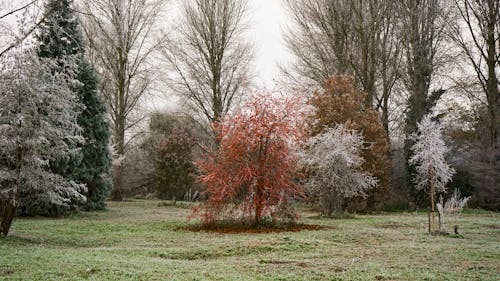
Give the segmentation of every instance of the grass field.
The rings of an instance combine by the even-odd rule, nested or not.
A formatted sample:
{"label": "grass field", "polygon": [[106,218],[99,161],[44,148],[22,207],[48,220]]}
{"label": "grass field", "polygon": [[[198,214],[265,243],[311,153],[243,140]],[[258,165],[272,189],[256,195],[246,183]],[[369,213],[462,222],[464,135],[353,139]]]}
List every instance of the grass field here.
{"label": "grass field", "polygon": [[373,216],[358,216],[348,219],[319,219],[309,212],[304,212],[301,223],[330,226],[322,230],[260,234],[224,234],[188,231],[183,227],[197,222],[186,223],[186,219],[189,209],[160,206],[159,201],[132,201],[119,203],[109,203],[109,211],[84,213],[60,219],[17,219],[14,223],[10,237],[0,238],[0,280],[7,280],[500,280],[500,213],[477,212],[463,215],[460,222],[463,237],[433,236],[426,234],[426,215],[422,213],[395,213]]}

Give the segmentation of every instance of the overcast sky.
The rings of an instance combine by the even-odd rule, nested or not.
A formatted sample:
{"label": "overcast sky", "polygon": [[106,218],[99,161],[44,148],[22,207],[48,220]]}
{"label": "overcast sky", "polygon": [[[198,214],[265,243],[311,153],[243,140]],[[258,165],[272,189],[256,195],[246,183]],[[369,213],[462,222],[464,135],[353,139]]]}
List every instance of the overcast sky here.
{"label": "overcast sky", "polygon": [[256,66],[255,72],[256,76],[256,83],[258,87],[265,87],[270,88],[274,85],[273,80],[279,76],[279,72],[278,63],[285,63],[289,61],[290,55],[285,46],[283,38],[283,32],[286,28],[288,24],[288,16],[284,7],[283,0],[249,0],[250,7],[249,13],[251,28],[249,31],[251,39],[256,48],[255,52],[256,54],[255,62]]}
{"label": "overcast sky", "polygon": [[[249,5],[248,16],[249,29],[248,32],[248,39],[253,45],[255,54],[254,67],[252,71],[255,76],[255,86],[261,89],[272,90],[274,84],[274,79],[278,79],[280,74],[279,68],[279,64],[286,64],[290,59],[290,54],[284,44],[283,33],[289,23],[288,17],[283,0],[248,0]],[[1,8],[8,10],[13,7],[18,7],[27,0],[0,0],[0,3],[3,4]],[[11,15],[6,21],[14,26],[16,17]],[[180,3],[185,0],[171,0],[174,7],[178,8]],[[178,11],[168,14],[174,18],[179,15]],[[156,106],[163,107],[161,105]]]}

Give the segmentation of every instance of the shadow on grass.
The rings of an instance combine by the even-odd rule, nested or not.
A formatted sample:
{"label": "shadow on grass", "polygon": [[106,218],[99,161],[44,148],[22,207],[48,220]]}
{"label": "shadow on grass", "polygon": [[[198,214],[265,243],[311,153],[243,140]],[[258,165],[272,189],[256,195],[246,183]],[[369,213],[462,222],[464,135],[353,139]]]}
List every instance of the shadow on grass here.
{"label": "shadow on grass", "polygon": [[163,201],[157,204],[158,207],[170,207],[184,209],[190,209],[193,207],[193,203],[192,202],[178,201],[177,201],[175,205],[174,205],[172,201]]}
{"label": "shadow on grass", "polygon": [[3,243],[11,245],[19,246],[26,245],[33,245],[40,244],[41,242],[37,240],[29,238],[21,237],[13,235],[5,236],[1,236],[0,234],[0,242]]}
{"label": "shadow on grass", "polygon": [[406,228],[410,228],[415,227],[412,225],[407,223],[395,221],[389,221],[387,222],[379,223],[375,225],[374,226],[378,228],[387,229],[395,229]]}
{"label": "shadow on grass", "polygon": [[272,224],[263,224],[257,225],[236,221],[221,221],[216,223],[206,224],[202,223],[180,227],[181,229],[196,232],[211,232],[225,234],[238,234],[243,233],[260,234],[273,233],[290,232],[313,231],[333,228],[330,226],[311,224]]}
{"label": "shadow on grass", "polygon": [[320,220],[323,219],[343,219],[341,220],[347,219],[345,220],[353,219],[357,219],[355,215],[350,213],[337,213],[330,216],[320,215],[322,214],[317,215],[313,215],[305,217],[305,218],[310,219]]}

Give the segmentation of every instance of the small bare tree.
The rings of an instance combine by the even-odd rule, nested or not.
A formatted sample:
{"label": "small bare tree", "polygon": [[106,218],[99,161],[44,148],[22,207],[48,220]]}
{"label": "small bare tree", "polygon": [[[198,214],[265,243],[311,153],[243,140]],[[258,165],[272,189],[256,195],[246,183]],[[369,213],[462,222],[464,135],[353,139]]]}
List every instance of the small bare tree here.
{"label": "small bare tree", "polygon": [[126,138],[127,132],[143,119],[133,114],[140,103],[141,99],[149,90],[152,82],[153,72],[150,59],[157,46],[153,39],[155,23],[166,1],[158,0],[89,0],[83,2],[83,11],[87,15],[84,27],[90,48],[89,57],[97,67],[101,77],[101,91],[109,108],[113,129],[113,143],[116,156],[114,162],[114,186],[111,197],[116,200],[122,200],[121,190],[123,185],[122,164],[128,145]]}
{"label": "small bare tree", "polygon": [[188,107],[200,116],[203,123],[217,122],[223,118],[233,107],[238,99],[244,94],[245,88],[250,82],[249,67],[252,57],[252,48],[242,37],[245,27],[244,19],[247,8],[247,0],[193,0],[184,2],[183,18],[174,35],[165,38],[162,48],[162,54],[170,67],[168,75],[170,85],[176,93],[182,97]]}
{"label": "small bare tree", "polygon": [[462,198],[458,189],[455,189],[453,194],[447,201],[443,203],[443,198],[441,197],[439,202],[436,205],[439,215],[439,231],[442,233],[446,233],[446,222],[448,221],[454,225],[454,230],[455,234],[458,234],[458,224],[457,226],[458,219],[463,209],[471,197],[464,197]]}

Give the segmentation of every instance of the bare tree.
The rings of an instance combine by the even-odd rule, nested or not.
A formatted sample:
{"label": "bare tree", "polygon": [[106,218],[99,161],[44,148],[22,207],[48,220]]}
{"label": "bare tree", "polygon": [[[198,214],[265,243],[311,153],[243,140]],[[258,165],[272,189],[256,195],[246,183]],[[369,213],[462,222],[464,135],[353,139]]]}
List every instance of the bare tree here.
{"label": "bare tree", "polygon": [[[348,10],[348,1],[306,0],[298,0],[300,1],[287,0],[286,3],[294,20],[295,25],[293,29],[289,31],[285,38],[288,47],[295,57],[295,62],[292,71],[284,70],[288,74],[299,81],[305,79],[309,85],[321,85],[331,76],[335,74],[353,74],[348,71],[348,51],[351,46],[349,25],[350,17]],[[292,76],[299,76],[296,78]]]}
{"label": "bare tree", "polygon": [[113,125],[113,143],[116,155],[114,163],[114,188],[112,194],[112,199],[118,200],[122,199],[121,191],[123,186],[122,163],[128,144],[126,135],[142,118],[137,118],[133,115],[143,96],[147,93],[151,86],[153,73],[150,60],[157,45],[153,40],[155,23],[166,1],[158,0],[89,0],[83,2],[83,11],[87,15],[84,27],[90,48],[89,55],[97,67],[101,78],[101,90],[110,111],[111,120]]}
{"label": "bare tree", "polygon": [[[296,59],[294,67],[291,71],[284,70],[290,76],[298,76],[311,82],[305,84],[321,85],[330,77],[335,74],[349,74],[354,76],[367,95],[365,102],[366,106],[374,107],[383,112],[384,127],[389,130],[389,99],[399,75],[400,61],[399,41],[396,36],[395,0],[358,0],[354,1],[340,0],[301,0],[297,1],[287,0],[287,4],[295,22],[295,28],[289,31],[286,37],[286,42]],[[301,80],[296,78],[291,78],[295,80]]]}
{"label": "bare tree", "polygon": [[234,106],[236,101],[243,96],[246,87],[250,82],[249,65],[252,58],[252,48],[242,37],[246,26],[244,20],[247,9],[247,0],[192,0],[184,2],[183,18],[175,33],[163,42],[162,54],[169,66],[169,82],[174,91],[182,97],[187,106],[200,116],[202,122],[217,122],[229,112]]}
{"label": "bare tree", "polygon": [[439,66],[439,52],[443,46],[445,35],[445,26],[446,14],[444,1],[428,0],[418,1],[408,0],[398,1],[398,7],[400,22],[399,26],[400,30],[399,35],[402,41],[402,45],[405,69],[403,75],[405,87],[409,94],[406,125],[407,135],[415,132],[417,124],[427,112],[426,112],[439,98],[443,91],[435,91],[432,95],[430,87]]}
{"label": "bare tree", "polygon": [[488,138],[488,145],[493,149],[497,143],[498,135],[500,131],[500,99],[499,86],[500,64],[500,0],[455,0],[454,2],[461,24],[454,24],[450,26],[450,33],[452,39],[460,49],[463,55],[474,70],[475,79],[480,86],[482,91],[485,95],[486,99]]}
{"label": "bare tree", "polygon": [[[424,0],[420,1],[406,0],[397,2],[397,8],[399,20],[398,26],[399,30],[398,34],[402,42],[404,70],[401,72],[404,87],[408,95],[406,102],[406,107],[405,134],[407,137],[405,140],[404,150],[408,175],[415,173],[415,167],[409,164],[409,160],[411,152],[411,148],[414,143],[408,136],[417,131],[417,125],[436,103],[445,91],[441,89],[437,89],[431,90],[431,84],[435,81],[437,72],[442,66],[442,59],[445,48],[445,31],[446,21],[449,20],[449,11],[447,1],[441,0]],[[420,195],[416,193],[418,202]],[[411,181],[408,181],[409,185],[413,186]]]}
{"label": "bare tree", "polygon": [[388,135],[391,131],[393,134],[394,128],[389,127],[390,121],[397,119],[394,107],[391,103],[391,97],[397,84],[401,77],[402,63],[402,53],[401,49],[402,45],[398,35],[398,28],[397,30],[398,20],[395,12],[395,1],[389,1],[386,12],[382,19],[378,45],[377,50],[377,88],[378,92],[376,98],[376,109],[381,112],[382,118],[382,122]]}
{"label": "bare tree", "polygon": [[[39,13],[42,11],[40,3],[43,4],[43,1],[37,0],[33,0],[17,1],[14,3],[11,1],[0,0],[0,40],[1,44],[0,49],[0,57],[2,57],[10,51],[19,45],[32,35],[32,34],[50,15],[50,11],[44,14],[40,18]],[[16,17],[20,15],[20,25],[18,28],[23,30],[21,32],[17,32],[14,24]]]}

